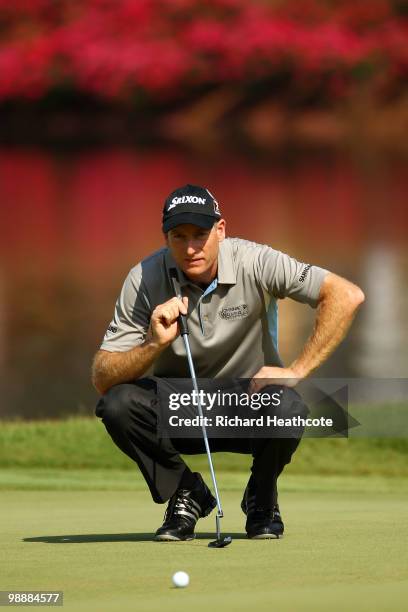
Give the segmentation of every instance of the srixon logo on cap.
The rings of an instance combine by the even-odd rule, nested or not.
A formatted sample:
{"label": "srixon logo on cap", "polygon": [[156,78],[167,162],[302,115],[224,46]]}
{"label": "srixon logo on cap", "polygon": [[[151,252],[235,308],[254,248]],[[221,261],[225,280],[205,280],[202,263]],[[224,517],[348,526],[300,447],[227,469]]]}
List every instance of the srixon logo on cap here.
{"label": "srixon logo on cap", "polygon": [[178,205],[178,204],[193,203],[198,204],[205,205],[206,201],[206,198],[202,198],[197,196],[183,196],[181,197],[177,197],[173,198],[167,209],[168,211],[172,209]]}

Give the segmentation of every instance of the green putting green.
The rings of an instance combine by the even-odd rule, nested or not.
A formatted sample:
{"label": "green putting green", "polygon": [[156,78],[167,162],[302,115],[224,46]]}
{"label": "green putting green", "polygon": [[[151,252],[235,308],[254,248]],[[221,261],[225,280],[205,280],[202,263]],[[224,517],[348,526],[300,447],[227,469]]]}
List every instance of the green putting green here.
{"label": "green putting green", "polygon": [[[224,534],[233,535],[233,544],[225,549],[216,550],[206,547],[214,535],[215,514],[200,521],[196,541],[182,543],[157,543],[152,541],[152,533],[161,523],[165,507],[153,504],[148,494],[128,472],[119,477],[119,473],[87,471],[68,473],[51,471],[48,490],[45,469],[36,477],[42,485],[35,489],[36,476],[27,471],[20,475],[23,490],[12,490],[13,474],[18,479],[18,472],[5,470],[0,473],[1,498],[0,519],[2,568],[0,590],[64,590],[64,609],[73,611],[136,610],[150,611],[192,609],[196,612],[212,610],[269,610],[286,611],[355,609],[359,611],[388,610],[405,610],[408,596],[407,564],[408,518],[406,510],[408,485],[406,479],[384,479],[356,477],[283,476],[280,488],[280,504],[286,528],[285,538],[278,541],[249,541],[245,538],[244,519],[239,506],[246,475],[220,473],[220,485],[225,514],[222,524]],[[190,574],[190,586],[185,589],[172,588],[171,576],[178,569]]]}

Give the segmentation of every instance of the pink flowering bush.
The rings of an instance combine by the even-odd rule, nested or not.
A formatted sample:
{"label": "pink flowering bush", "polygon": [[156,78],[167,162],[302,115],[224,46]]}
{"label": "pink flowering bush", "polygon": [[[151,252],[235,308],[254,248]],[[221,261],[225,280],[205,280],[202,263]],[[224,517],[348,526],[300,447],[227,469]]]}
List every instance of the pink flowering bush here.
{"label": "pink flowering bush", "polygon": [[155,101],[182,100],[203,89],[223,85],[242,88],[263,87],[279,95],[290,93],[300,97],[318,95],[320,101],[337,99],[351,94],[362,82],[369,83],[376,95],[386,98],[401,93],[408,74],[408,22],[401,3],[389,0],[307,0],[286,1],[244,0],[63,0],[0,0],[0,101],[23,99],[40,99],[54,90],[73,91],[120,103],[132,104],[143,96]]}

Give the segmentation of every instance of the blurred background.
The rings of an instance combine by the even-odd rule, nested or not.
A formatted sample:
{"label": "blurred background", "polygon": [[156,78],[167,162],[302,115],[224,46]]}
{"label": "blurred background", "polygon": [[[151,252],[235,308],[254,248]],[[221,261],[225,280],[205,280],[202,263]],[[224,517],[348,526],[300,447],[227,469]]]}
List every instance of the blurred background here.
{"label": "blurred background", "polygon": [[[360,284],[367,298],[347,340],[318,372],[321,377],[406,377],[408,360],[406,313],[408,300],[408,171],[408,4],[402,0],[211,0],[204,2],[193,0],[0,0],[0,200],[1,218],[0,265],[0,417],[30,419],[92,414],[97,397],[90,382],[90,364],[113,314],[115,301],[130,267],[162,245],[161,208],[167,193],[186,182],[206,185],[216,196],[228,223],[228,234],[266,243],[303,261],[323,266]],[[280,352],[286,364],[296,355],[311,330],[315,311],[287,299],[280,304]]]}

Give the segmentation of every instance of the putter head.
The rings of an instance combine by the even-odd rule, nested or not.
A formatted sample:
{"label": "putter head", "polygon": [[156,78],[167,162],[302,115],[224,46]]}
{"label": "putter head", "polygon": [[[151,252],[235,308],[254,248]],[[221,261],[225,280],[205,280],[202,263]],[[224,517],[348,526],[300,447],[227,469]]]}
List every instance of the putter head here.
{"label": "putter head", "polygon": [[213,541],[208,544],[208,547],[217,548],[223,548],[227,546],[232,543],[232,538],[229,536],[225,536],[227,537],[220,538]]}

